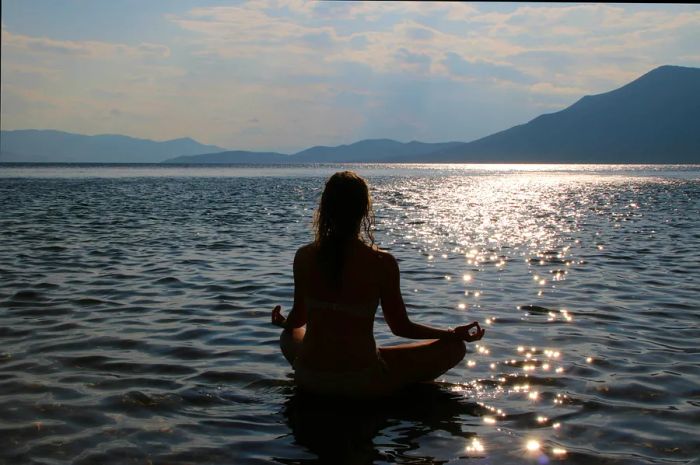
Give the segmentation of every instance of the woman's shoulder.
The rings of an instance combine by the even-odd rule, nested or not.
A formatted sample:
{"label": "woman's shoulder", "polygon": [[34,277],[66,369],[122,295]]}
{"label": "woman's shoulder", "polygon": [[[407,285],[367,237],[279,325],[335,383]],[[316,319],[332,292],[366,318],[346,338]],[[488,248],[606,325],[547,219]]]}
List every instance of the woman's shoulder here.
{"label": "woman's shoulder", "polygon": [[392,254],[387,251],[381,249],[374,244],[371,245],[365,244],[365,249],[372,258],[382,265],[388,265],[390,266],[396,263],[396,259]]}
{"label": "woman's shoulder", "polygon": [[316,252],[318,248],[316,242],[312,242],[302,246],[297,249],[295,256],[297,259],[301,258],[305,258]]}

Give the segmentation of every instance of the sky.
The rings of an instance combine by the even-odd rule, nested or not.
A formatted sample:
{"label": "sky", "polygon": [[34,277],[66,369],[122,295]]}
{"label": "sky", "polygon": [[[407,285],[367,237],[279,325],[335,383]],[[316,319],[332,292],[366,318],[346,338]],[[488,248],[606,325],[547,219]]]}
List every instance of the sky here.
{"label": "sky", "polygon": [[561,110],[585,95],[610,91],[663,64],[700,67],[700,6],[691,4],[473,3],[253,1],[127,0],[2,0],[1,96],[0,113],[2,129],[54,129],[83,134],[120,134],[158,140],[186,137],[232,149],[293,152],[315,145],[341,145],[368,138],[389,138],[405,142],[416,140],[427,142],[470,141],[527,121],[541,114]]}

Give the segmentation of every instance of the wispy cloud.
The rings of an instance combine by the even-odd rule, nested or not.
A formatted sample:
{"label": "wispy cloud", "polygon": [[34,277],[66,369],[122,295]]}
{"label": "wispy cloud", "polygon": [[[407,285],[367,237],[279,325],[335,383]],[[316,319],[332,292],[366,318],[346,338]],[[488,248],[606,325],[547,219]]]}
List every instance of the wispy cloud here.
{"label": "wispy cloud", "polygon": [[34,37],[12,33],[2,28],[2,48],[8,52],[19,51],[33,53],[38,53],[55,56],[68,56],[108,60],[117,57],[169,57],[170,49],[164,45],[148,43],[141,43],[135,46],[123,44],[93,41],[76,41],[58,40],[42,37]]}

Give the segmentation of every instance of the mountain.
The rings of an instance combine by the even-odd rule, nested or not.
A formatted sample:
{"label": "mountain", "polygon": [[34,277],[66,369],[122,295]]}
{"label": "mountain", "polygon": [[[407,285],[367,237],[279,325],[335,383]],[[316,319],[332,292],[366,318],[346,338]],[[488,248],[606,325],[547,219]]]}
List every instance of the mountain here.
{"label": "mountain", "polygon": [[290,163],[290,155],[273,152],[234,151],[225,151],[223,152],[194,155],[181,156],[165,160],[161,163],[176,164],[279,164]]}
{"label": "mountain", "polygon": [[[587,163],[700,163],[700,69],[674,66],[661,66],[620,88],[606,93],[584,97],[566,109],[555,113],[542,115],[525,124],[514,127],[477,140],[436,152],[427,157],[420,157],[419,161],[444,162],[523,162]],[[417,161],[416,158],[403,161]]]}
{"label": "mountain", "polygon": [[541,115],[531,121],[471,142],[424,143],[415,141],[404,143],[388,139],[370,139],[336,147],[317,146],[289,155],[272,152],[228,151],[219,147],[201,144],[189,138],[160,142],[115,135],[85,136],[56,131],[25,130],[1,132],[0,162],[20,161],[35,162],[121,162],[125,163],[154,162],[200,164],[244,163],[248,164],[396,162],[430,163],[434,162],[547,163],[700,163],[700,68],[661,66],[620,88],[603,94],[585,96],[569,107],[555,113]]}
{"label": "mountain", "polygon": [[183,138],[160,142],[144,139],[139,139],[121,135],[101,135],[89,136],[51,130],[11,130],[0,132],[0,162],[89,162],[112,163],[156,163],[177,155],[189,155],[226,150],[213,145],[205,145],[189,138]]}
{"label": "mountain", "polygon": [[423,157],[434,152],[452,148],[462,144],[461,142],[434,143],[426,143],[415,141],[404,143],[388,139],[369,139],[356,142],[352,144],[332,147],[326,146],[316,146],[291,155],[269,152],[231,151],[217,153],[178,157],[167,160],[163,163],[207,164],[214,163],[279,164],[302,163],[360,163],[365,162],[376,163],[393,162],[412,157]]}
{"label": "mountain", "polygon": [[467,163],[479,162],[502,163],[700,163],[700,69],[675,66],[661,66],[620,88],[603,94],[585,96],[567,108],[555,113],[541,115],[529,122],[468,143],[455,142],[431,144],[416,142],[403,143],[387,139],[364,140],[352,144],[333,147],[316,146],[291,155],[248,152],[226,152],[220,156],[209,154],[180,158],[168,162],[207,163],[265,163],[416,162],[421,163],[444,162]]}
{"label": "mountain", "polygon": [[334,163],[389,162],[414,157],[422,157],[433,152],[450,149],[463,144],[459,142],[435,143],[426,143],[415,141],[404,143],[388,139],[367,139],[352,144],[333,147],[317,146],[298,152],[290,157],[297,163],[316,163],[321,162]]}

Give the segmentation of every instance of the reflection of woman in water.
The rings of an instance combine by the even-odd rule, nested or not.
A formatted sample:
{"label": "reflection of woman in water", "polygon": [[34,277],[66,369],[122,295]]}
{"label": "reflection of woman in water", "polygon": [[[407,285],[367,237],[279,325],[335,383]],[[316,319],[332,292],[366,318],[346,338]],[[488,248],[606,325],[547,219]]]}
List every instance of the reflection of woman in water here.
{"label": "reflection of woman in water", "polygon": [[[447,330],[421,325],[409,320],[401,294],[399,270],[395,257],[374,246],[371,230],[373,215],[367,183],[353,172],[346,171],[335,174],[327,181],[315,219],[316,237],[314,242],[298,249],[294,261],[294,305],[287,319],[282,315],[280,305],[272,310],[272,323],[284,328],[280,341],[284,355],[294,368],[296,382],[301,388],[312,392],[363,397],[384,395],[412,383],[433,380],[460,362],[466,353],[464,342],[480,340],[484,334],[477,322]],[[385,320],[395,335],[412,339],[427,339],[427,341],[377,348],[373,335],[374,316],[380,302]]]}

